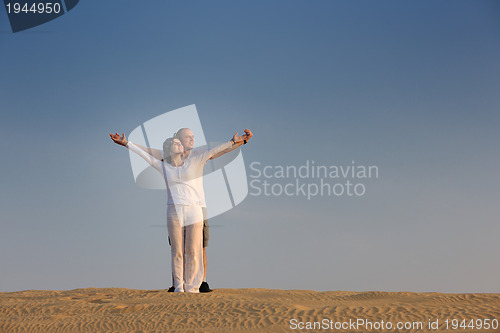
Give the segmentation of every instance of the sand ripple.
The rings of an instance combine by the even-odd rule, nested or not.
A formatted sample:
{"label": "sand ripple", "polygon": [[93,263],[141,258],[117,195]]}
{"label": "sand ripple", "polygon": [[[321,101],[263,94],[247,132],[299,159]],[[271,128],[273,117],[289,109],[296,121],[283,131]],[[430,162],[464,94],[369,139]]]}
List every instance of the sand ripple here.
{"label": "sand ripple", "polygon": [[472,329],[446,330],[443,325],[437,330],[429,330],[426,326],[429,320],[464,319],[500,319],[500,294],[453,294],[397,292],[354,292],[340,291],[320,292],[304,290],[234,289],[219,289],[207,294],[187,294],[169,293],[165,290],[138,290],[118,288],[89,288],[66,291],[49,291],[33,290],[0,293],[0,332],[204,332],[280,332],[301,331],[310,332],[315,330],[292,330],[290,320],[295,319],[301,323],[328,321],[345,322],[361,319],[373,322],[422,322],[424,328],[398,329],[322,329],[326,332],[483,332],[500,332],[500,330],[478,330]]}

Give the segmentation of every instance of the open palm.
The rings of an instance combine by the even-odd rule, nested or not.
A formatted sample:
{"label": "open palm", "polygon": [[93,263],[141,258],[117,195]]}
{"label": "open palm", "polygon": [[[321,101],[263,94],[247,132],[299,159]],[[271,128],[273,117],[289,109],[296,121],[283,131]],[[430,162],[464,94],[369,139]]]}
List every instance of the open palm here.
{"label": "open palm", "polygon": [[110,134],[111,139],[116,143],[123,146],[126,146],[128,142],[126,139],[124,132],[122,136],[121,136],[117,133],[114,134]]}

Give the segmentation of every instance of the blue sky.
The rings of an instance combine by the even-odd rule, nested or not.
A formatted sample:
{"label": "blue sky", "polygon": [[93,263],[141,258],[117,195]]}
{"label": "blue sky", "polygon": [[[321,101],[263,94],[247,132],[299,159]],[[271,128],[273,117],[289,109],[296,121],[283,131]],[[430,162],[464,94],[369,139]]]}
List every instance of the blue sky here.
{"label": "blue sky", "polygon": [[161,289],[170,287],[170,257],[167,239],[164,192],[141,189],[134,184],[127,152],[109,141],[108,132],[129,132],[147,120],[171,110],[196,103],[207,140],[222,141],[249,127],[256,135],[244,149],[246,167],[256,161],[266,165],[301,165],[308,159],[327,166],[355,163],[379,166],[379,178],[367,181],[367,193],[361,197],[277,197],[249,196],[236,208],[211,220],[208,281],[215,288],[259,287],[287,289],[470,292],[500,292],[498,200],[499,196],[500,60],[500,3],[493,1],[284,1],[153,1],[143,5],[136,2],[81,1],[72,11],[39,27],[12,34],[3,6],[0,10],[0,50],[2,54],[0,85],[0,138],[4,144],[1,174],[0,291],[102,287]]}

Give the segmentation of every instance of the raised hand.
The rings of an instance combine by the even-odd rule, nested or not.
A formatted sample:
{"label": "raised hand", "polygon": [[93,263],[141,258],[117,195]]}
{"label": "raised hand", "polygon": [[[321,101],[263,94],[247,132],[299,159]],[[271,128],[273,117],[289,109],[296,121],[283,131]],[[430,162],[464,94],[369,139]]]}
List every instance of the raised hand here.
{"label": "raised hand", "polygon": [[121,136],[117,133],[114,134],[109,134],[112,140],[116,143],[123,146],[126,146],[128,142],[126,139],[124,132],[122,136]]}
{"label": "raised hand", "polygon": [[245,129],[244,132],[245,132],[245,136],[242,137],[244,137],[243,139],[247,141],[250,140],[250,139],[253,135],[251,131],[249,129]]}
{"label": "raised hand", "polygon": [[233,137],[233,138],[235,141],[235,143],[240,143],[244,142],[244,140],[248,141],[253,135],[249,129],[246,129],[244,130],[245,134],[240,136],[237,136],[238,133],[235,133]]}
{"label": "raised hand", "polygon": [[235,143],[242,142],[243,140],[242,138],[237,136],[238,134],[238,132],[236,132],[233,136],[232,141],[233,139]]}

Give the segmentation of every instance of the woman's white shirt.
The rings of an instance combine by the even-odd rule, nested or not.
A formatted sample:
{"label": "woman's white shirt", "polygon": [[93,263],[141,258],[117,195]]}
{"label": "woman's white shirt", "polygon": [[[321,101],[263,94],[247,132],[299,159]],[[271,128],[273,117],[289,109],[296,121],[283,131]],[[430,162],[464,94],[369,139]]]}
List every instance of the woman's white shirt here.
{"label": "woman's white shirt", "polygon": [[127,148],[136,153],[140,156],[154,168],[163,175],[166,182],[168,195],[167,204],[180,205],[198,205],[202,207],[206,207],[205,197],[203,187],[203,168],[207,161],[213,156],[231,147],[232,141],[220,145],[211,149],[204,149],[192,150],[188,157],[184,161],[183,165],[176,167],[164,161],[160,161],[134,144],[133,142],[128,141]]}

